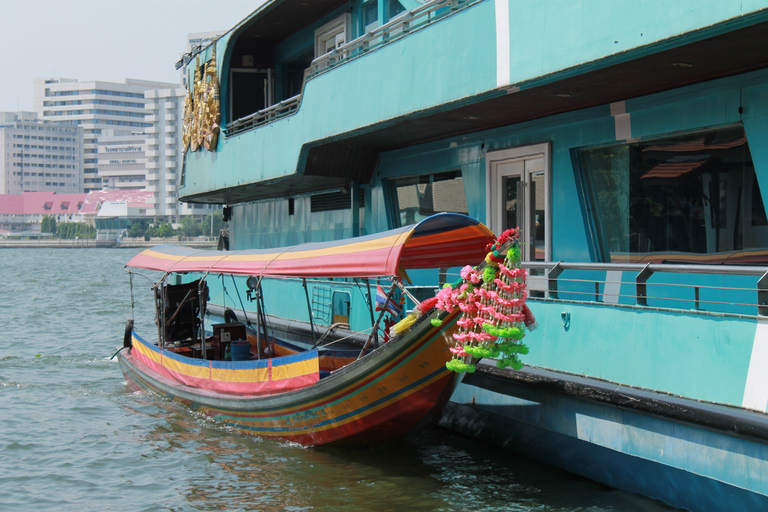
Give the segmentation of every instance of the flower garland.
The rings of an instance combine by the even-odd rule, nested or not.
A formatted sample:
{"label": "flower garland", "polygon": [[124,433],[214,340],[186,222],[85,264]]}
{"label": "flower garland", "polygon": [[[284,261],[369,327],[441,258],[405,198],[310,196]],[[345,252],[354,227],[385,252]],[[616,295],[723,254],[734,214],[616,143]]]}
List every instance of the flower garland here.
{"label": "flower garland", "polygon": [[[497,367],[502,368],[509,367],[520,370],[523,366],[519,354],[527,354],[530,349],[520,341],[524,336],[524,329],[533,330],[536,324],[532,314],[525,303],[527,296],[525,285],[526,271],[522,268],[519,241],[519,229],[511,229],[504,232],[490,247],[482,271],[470,266],[464,267],[461,272],[462,280],[452,286],[447,284],[437,295],[436,308],[451,312],[458,308],[463,312],[457,323],[459,331],[453,335],[457,343],[451,350],[453,357],[446,365],[450,370],[458,372],[475,372],[476,365],[471,362],[472,358],[497,358]],[[441,320],[434,319],[432,324],[440,326]]]}

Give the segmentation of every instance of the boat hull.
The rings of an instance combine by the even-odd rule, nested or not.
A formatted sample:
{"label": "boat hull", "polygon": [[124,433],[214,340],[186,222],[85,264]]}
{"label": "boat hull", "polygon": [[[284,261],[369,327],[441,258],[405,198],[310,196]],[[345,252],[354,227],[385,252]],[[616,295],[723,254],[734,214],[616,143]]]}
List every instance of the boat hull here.
{"label": "boat hull", "polygon": [[133,349],[121,352],[118,357],[130,388],[153,392],[183,403],[190,408],[247,434],[280,439],[311,446],[331,444],[342,445],[364,445],[384,442],[401,436],[431,421],[437,420],[456,385],[456,374],[446,369],[445,364],[451,357],[452,335],[456,319],[454,315],[437,328],[427,320],[402,339],[388,343],[362,358],[307,387],[293,391],[261,396],[234,395],[195,388],[181,383],[148,367],[138,355],[136,344],[145,342],[133,334]]}
{"label": "boat hull", "polygon": [[469,436],[479,438],[616,488],[652,497],[691,511],[726,510],[768,510],[768,489],[763,475],[768,474],[768,418],[762,413],[692,400],[562,373],[527,368],[513,377],[481,365],[477,372],[464,379],[444,411],[440,425]]}

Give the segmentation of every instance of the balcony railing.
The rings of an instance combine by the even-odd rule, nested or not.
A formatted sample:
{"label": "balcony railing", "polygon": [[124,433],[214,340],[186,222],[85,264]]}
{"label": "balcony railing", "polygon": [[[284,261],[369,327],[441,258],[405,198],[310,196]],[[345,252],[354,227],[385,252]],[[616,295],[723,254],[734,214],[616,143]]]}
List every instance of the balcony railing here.
{"label": "balcony railing", "polygon": [[313,60],[308,71],[310,76],[319,73],[344,61],[402,37],[417,28],[430,23],[471,2],[473,0],[432,0],[412,10],[402,12],[385,24],[375,28],[363,35]]}
{"label": "balcony railing", "polygon": [[[524,266],[529,270],[528,286],[532,296],[547,299],[608,303],[664,309],[678,309],[763,316],[768,315],[768,266],[758,266],[675,264],[629,264],[542,262],[525,262]],[[627,274],[635,277],[623,280]]]}
{"label": "balcony railing", "polygon": [[[415,29],[433,22],[461,7],[480,0],[432,0],[414,9],[401,13],[385,24],[372,30],[365,34],[313,60],[310,66],[305,72],[305,81],[310,77],[325,71],[350,59],[368,52],[384,44],[399,39]],[[226,136],[231,136],[274,121],[290,114],[299,109],[301,98],[300,94],[269,107],[227,124],[224,132]]]}
{"label": "balcony railing", "polygon": [[300,103],[301,95],[297,95],[289,98],[267,108],[259,111],[228,124],[224,131],[227,136],[233,135],[273,121],[283,117],[297,110]]}

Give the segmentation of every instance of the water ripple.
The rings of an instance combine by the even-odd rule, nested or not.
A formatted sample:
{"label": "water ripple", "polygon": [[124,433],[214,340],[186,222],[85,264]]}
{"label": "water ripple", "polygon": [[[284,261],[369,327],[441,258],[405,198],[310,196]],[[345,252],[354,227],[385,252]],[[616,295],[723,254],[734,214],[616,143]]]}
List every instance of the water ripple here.
{"label": "water ripple", "polygon": [[[363,450],[309,449],[290,443],[247,437],[169,400],[128,390],[117,363],[108,359],[122,343],[125,320],[131,317],[128,278],[122,267],[137,251],[102,249],[4,249],[0,255],[0,267],[5,289],[18,292],[0,294],[0,394],[3,403],[0,418],[0,509],[47,512],[272,511],[276,512],[497,511],[601,512],[669,510],[656,503],[615,491],[439,430],[426,432],[397,444]],[[138,304],[137,323],[144,332],[153,332],[150,301]],[[148,282],[140,280],[136,292],[151,299]]]}

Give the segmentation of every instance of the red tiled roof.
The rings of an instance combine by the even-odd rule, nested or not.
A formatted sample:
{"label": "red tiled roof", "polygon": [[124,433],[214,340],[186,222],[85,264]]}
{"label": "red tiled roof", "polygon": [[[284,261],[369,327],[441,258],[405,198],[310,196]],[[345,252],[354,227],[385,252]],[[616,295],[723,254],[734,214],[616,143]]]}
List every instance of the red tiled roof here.
{"label": "red tiled roof", "polygon": [[40,214],[60,215],[65,214],[94,214],[98,212],[97,205],[113,201],[127,201],[130,207],[140,208],[149,206],[153,197],[153,193],[142,189],[132,189],[130,190],[105,190],[76,194],[59,194],[55,192],[27,192],[16,195],[0,195],[0,214],[25,214],[29,215]]}
{"label": "red tiled roof", "polygon": [[80,210],[82,214],[96,214],[103,203],[107,202],[127,202],[130,207],[140,208],[150,206],[154,196],[153,192],[140,189],[121,190],[115,189],[113,190],[103,190],[90,192],[87,196]]}

